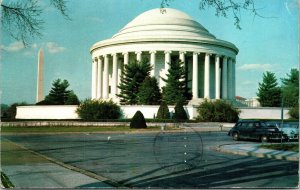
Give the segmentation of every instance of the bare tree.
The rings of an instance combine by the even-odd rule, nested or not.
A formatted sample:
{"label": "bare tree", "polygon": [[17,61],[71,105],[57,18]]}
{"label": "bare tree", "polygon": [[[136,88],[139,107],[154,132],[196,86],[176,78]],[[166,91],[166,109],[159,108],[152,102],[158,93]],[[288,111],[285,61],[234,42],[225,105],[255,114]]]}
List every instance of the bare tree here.
{"label": "bare tree", "polygon": [[[234,24],[236,28],[241,29],[240,22],[241,18],[241,14],[240,14],[242,10],[249,11],[252,13],[254,17],[256,16],[263,17],[258,12],[256,7],[255,6],[255,0],[199,0],[199,9],[202,10],[209,8],[214,8],[215,10],[215,15],[218,16],[227,17],[228,14],[232,13],[234,20]],[[173,0],[162,0],[161,3],[161,7],[162,9],[169,6]]]}
{"label": "bare tree", "polygon": [[[7,32],[10,36],[18,41],[22,41],[25,47],[29,45],[31,38],[40,37],[42,36],[41,31],[43,28],[44,21],[40,18],[43,11],[43,9],[38,1],[39,0],[27,0],[5,1],[3,0],[1,3],[1,25],[5,32]],[[49,0],[51,6],[55,7],[66,19],[70,19],[69,18],[67,13],[66,0]]]}

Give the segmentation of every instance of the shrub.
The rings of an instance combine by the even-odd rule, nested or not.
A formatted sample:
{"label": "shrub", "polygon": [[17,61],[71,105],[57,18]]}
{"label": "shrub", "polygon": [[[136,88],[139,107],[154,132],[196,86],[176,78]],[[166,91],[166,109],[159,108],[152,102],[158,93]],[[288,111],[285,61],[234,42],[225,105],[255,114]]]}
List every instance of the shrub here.
{"label": "shrub", "polygon": [[188,118],[185,110],[184,109],[183,104],[180,102],[178,102],[175,106],[174,111],[175,109],[174,118],[174,119],[179,120],[187,120]]}
{"label": "shrub", "polygon": [[96,100],[86,99],[86,100],[82,102],[79,106],[76,111],[80,117],[81,118],[84,120],[88,120],[107,119],[116,119],[120,118],[121,114],[121,108],[117,104],[110,100],[111,101]]}
{"label": "shrub", "polygon": [[14,103],[10,105],[7,109],[3,111],[3,114],[6,118],[14,120],[16,115],[17,107],[20,106],[24,106],[29,105],[25,102],[20,102],[22,103]]}
{"label": "shrub", "polygon": [[197,120],[202,121],[221,122],[235,122],[238,120],[238,116],[240,112],[239,110],[235,108],[230,104],[223,100],[218,100],[214,102],[205,100],[203,103],[201,103],[197,110],[198,114]]}
{"label": "shrub", "polygon": [[163,100],[160,105],[157,113],[157,117],[155,118],[160,119],[169,119],[170,117],[170,115],[169,110],[167,105]]}
{"label": "shrub", "polygon": [[147,128],[146,122],[144,117],[142,113],[139,111],[137,111],[133,117],[130,123],[130,128]]}
{"label": "shrub", "polygon": [[297,105],[291,108],[288,113],[289,114],[291,119],[299,119],[299,106],[297,103]]}

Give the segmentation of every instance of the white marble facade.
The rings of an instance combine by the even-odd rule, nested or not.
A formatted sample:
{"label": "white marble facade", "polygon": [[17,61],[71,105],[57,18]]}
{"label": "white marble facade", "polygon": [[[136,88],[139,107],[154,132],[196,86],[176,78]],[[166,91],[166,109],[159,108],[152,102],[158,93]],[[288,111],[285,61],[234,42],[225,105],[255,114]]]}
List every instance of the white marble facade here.
{"label": "white marble facade", "polygon": [[185,64],[189,81],[188,86],[190,87],[193,97],[189,104],[196,104],[205,98],[210,99],[235,99],[235,79],[236,57],[238,50],[236,46],[229,42],[217,39],[211,34],[200,24],[184,13],[175,9],[167,8],[162,11],[162,9],[154,9],[143,13],[135,18],[110,39],[101,41],[93,45],[91,49],[92,59],[92,99],[112,99],[118,102],[116,94],[120,93],[118,87],[122,70],[126,64],[135,60],[141,61],[144,57],[148,58],[149,62],[152,66],[151,76],[155,76],[158,79],[160,88],[165,85],[160,77],[165,77],[171,60],[180,59]]}

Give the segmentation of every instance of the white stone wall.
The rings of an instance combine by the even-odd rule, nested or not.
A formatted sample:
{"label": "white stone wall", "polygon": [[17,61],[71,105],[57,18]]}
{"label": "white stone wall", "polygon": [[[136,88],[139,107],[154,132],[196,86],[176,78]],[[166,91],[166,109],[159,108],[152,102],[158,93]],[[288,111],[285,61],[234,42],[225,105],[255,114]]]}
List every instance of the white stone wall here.
{"label": "white stone wall", "polygon": [[[278,108],[259,107],[255,108],[240,108],[241,112],[239,116],[240,118],[245,119],[254,119],[252,118],[261,119],[281,119],[281,108]],[[289,109],[284,109],[284,115],[283,113],[284,119],[288,119],[289,117],[288,113]]]}
{"label": "white stone wall", "polygon": [[[17,113],[16,118],[19,119],[78,119],[78,115],[75,113],[77,106],[65,105],[67,106],[17,106]],[[254,118],[259,119],[281,119],[281,108],[241,108],[240,119],[252,119]],[[159,106],[141,105],[137,105],[135,106],[121,106],[123,113],[123,118],[132,118],[136,111],[141,111],[145,118],[154,118],[154,114],[156,116]],[[196,106],[191,106],[189,105],[184,107],[190,119],[197,117],[197,110]],[[288,113],[288,109],[284,109],[284,119],[288,119],[289,117]],[[174,106],[169,106],[169,110],[173,115],[174,111]]]}
{"label": "white stone wall", "polygon": [[17,111],[16,118],[19,119],[77,119],[79,118],[76,112],[77,106],[71,105],[48,105],[46,106],[19,106],[17,107]]}

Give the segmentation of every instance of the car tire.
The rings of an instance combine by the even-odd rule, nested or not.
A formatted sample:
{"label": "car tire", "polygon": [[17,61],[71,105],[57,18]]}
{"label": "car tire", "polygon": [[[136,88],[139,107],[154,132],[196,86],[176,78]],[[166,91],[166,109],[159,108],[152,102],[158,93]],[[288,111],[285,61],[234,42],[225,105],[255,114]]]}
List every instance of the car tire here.
{"label": "car tire", "polygon": [[233,140],[238,141],[239,139],[239,134],[236,132],[235,131],[232,135]]}
{"label": "car tire", "polygon": [[260,139],[262,143],[264,143],[268,142],[269,138],[268,140],[268,136],[264,135],[262,135]]}

